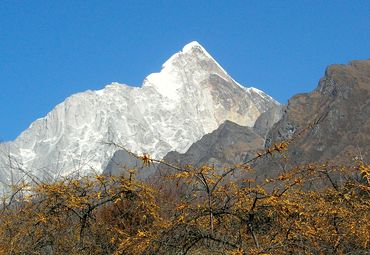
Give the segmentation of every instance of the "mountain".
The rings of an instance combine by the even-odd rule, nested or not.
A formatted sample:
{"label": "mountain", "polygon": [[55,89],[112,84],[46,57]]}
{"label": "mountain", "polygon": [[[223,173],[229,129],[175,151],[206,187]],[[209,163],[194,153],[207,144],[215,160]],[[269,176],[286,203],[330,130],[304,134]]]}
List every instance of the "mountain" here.
{"label": "mountain", "polygon": [[286,110],[286,106],[282,105],[278,105],[278,106],[270,108],[270,109],[260,115],[257,119],[253,127],[254,132],[255,132],[265,139],[268,133],[275,123],[280,120],[283,114]]}
{"label": "mountain", "polygon": [[320,120],[313,128],[309,129],[301,135],[290,145],[286,154],[288,162],[281,162],[278,156],[259,162],[256,166],[260,175],[272,175],[280,172],[285,168],[311,162],[317,162],[335,164],[348,164],[357,159],[361,159],[365,162],[370,162],[370,60],[362,60],[360,61],[353,61],[346,65],[332,65],[327,68],[324,76],[320,80],[316,89],[310,93],[298,94],[290,99],[281,119],[272,127],[267,136],[265,147],[267,148],[276,143],[294,137],[303,129],[307,128],[310,123]]}
{"label": "mountain", "polygon": [[[180,167],[186,167],[186,165],[191,165],[197,167],[204,165],[212,165],[218,168],[228,167],[246,161],[255,156],[257,152],[263,150],[265,143],[265,136],[270,129],[281,117],[284,106],[276,106],[261,114],[257,119],[253,127],[241,126],[231,121],[227,120],[223,123],[214,131],[205,135],[199,140],[192,144],[185,153],[180,153],[176,151],[169,151],[163,159],[167,163]],[[119,175],[123,174],[128,175],[129,169],[137,169],[136,177],[140,179],[145,179],[157,173],[162,169],[167,169],[166,165],[160,164],[154,164],[150,166],[144,166],[144,162],[124,150],[117,150],[104,170],[104,174],[115,175]]]}
{"label": "mountain", "polygon": [[40,178],[50,179],[77,171],[83,174],[91,172],[102,172],[117,149],[105,142],[114,142],[138,154],[147,153],[156,158],[161,158],[170,151],[184,152],[196,141],[204,135],[217,129],[226,119],[243,126],[253,126],[257,118],[264,112],[280,104],[258,89],[243,87],[231,78],[225,71],[199,43],[191,42],[164,63],[160,72],[151,74],[145,78],[141,87],[131,87],[123,84],[113,83],[98,91],[88,91],[73,95],[57,106],[43,118],[37,120],[13,141],[0,145],[0,180],[5,183],[10,183],[22,177],[24,173],[13,168],[21,168]]}
{"label": "mountain", "polygon": [[265,138],[268,132],[272,127],[282,116],[285,106],[279,105],[271,108],[259,116],[252,127],[241,126],[231,121],[227,120],[214,131],[205,135],[198,141],[193,144],[185,153],[181,153],[174,151],[168,152],[163,161],[180,166],[184,166],[190,164],[197,167],[206,164],[221,168],[223,167],[227,167],[244,162],[255,156],[258,151],[264,149],[265,142]]}
{"label": "mountain", "polygon": [[120,149],[115,152],[108,162],[105,168],[102,173],[106,175],[112,175],[130,177],[130,170],[133,170],[135,174],[135,178],[142,180],[148,180],[148,178],[155,175],[159,169],[164,166],[161,164],[154,164],[146,165],[143,160],[142,160],[135,155],[125,150]]}
{"label": "mountain", "polygon": [[191,145],[186,153],[181,153],[173,151],[168,153],[164,158],[164,161],[177,165],[183,166],[189,164],[199,167],[205,164],[213,165],[217,167],[225,167],[242,162],[252,154],[253,155],[260,149],[262,149],[264,145],[264,139],[250,127],[244,127],[230,121],[225,121],[218,129],[209,134],[204,135],[200,140]]}
{"label": "mountain", "polygon": [[279,142],[291,139],[311,124],[319,121],[312,129],[308,129],[290,144],[286,153],[288,161],[282,161],[280,156],[276,154],[267,158],[258,160],[253,166],[257,171],[257,175],[262,177],[271,176],[278,174],[287,169],[306,163],[314,163],[347,164],[358,158],[370,163],[370,60],[363,61],[353,61],[346,65],[332,65],[327,68],[325,75],[319,82],[318,87],[310,93],[299,94],[292,97],[287,106],[276,106],[261,114],[257,119],[253,128],[240,126],[234,123],[227,121],[216,130],[204,136],[190,147],[186,153],[170,152],[164,157],[164,161],[182,166],[189,164],[196,166],[200,166],[204,164],[213,164],[217,167],[229,166],[244,162],[256,155],[256,151],[262,151]]}
{"label": "mountain", "polygon": [[[234,164],[237,164],[255,155],[257,151],[263,149],[265,141],[252,127],[241,126],[233,122],[227,120],[211,133],[205,135],[199,140],[192,144],[186,152],[182,153],[175,151],[168,152],[163,159],[163,161],[172,165],[185,168],[187,164],[195,167],[199,167],[203,165],[212,165],[218,168],[229,167]],[[163,164],[152,164],[149,166],[145,166],[143,161],[123,149],[116,151],[104,170],[103,174],[114,175],[122,175],[129,176],[129,169],[135,169],[135,177],[139,179],[146,180],[151,177],[160,175],[171,168]]]}

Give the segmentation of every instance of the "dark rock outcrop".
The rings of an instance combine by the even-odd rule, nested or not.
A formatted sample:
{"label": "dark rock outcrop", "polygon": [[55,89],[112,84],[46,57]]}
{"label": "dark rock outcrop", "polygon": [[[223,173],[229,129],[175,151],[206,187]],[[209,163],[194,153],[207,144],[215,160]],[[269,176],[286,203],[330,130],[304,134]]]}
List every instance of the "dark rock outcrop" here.
{"label": "dark rock outcrop", "polygon": [[189,164],[196,166],[200,166],[206,164],[215,165],[213,166],[220,167],[229,166],[233,164],[240,163],[244,161],[255,154],[256,151],[262,149],[265,141],[260,135],[255,132],[253,128],[248,127],[244,127],[230,121],[226,121],[216,130],[211,133],[204,136],[190,147],[186,153],[182,154],[175,152],[170,152],[164,157],[164,161],[183,166]]}

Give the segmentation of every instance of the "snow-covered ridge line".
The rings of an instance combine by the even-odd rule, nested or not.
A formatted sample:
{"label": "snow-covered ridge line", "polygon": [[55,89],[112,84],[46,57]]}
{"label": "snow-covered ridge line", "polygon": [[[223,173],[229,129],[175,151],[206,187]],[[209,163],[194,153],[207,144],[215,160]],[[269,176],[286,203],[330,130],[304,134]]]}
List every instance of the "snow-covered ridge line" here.
{"label": "snow-covered ridge line", "polygon": [[[58,105],[43,118],[37,120],[14,141],[0,145],[0,151],[5,151],[13,155],[14,160],[40,178],[47,176],[53,178],[59,174],[66,174],[79,169],[84,175],[93,170],[101,173],[116,149],[101,142],[115,142],[138,154],[147,153],[156,158],[160,158],[170,151],[184,152],[205,134],[213,131],[227,119],[240,125],[252,126],[261,113],[277,105],[276,101],[259,90],[245,88],[233,80],[227,73],[199,43],[192,42],[167,60],[160,71],[149,75],[145,78],[141,87],[133,87],[115,82],[107,85],[102,89],[74,94]],[[0,157],[0,181],[8,182],[12,176],[7,157],[4,152]]]}

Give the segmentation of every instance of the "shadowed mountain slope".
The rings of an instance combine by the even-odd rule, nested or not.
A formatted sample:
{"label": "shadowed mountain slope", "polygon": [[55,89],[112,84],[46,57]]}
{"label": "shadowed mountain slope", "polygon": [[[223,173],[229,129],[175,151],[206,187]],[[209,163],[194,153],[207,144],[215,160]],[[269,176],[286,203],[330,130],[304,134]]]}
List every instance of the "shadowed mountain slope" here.
{"label": "shadowed mountain slope", "polygon": [[286,154],[289,163],[283,163],[277,158],[273,160],[264,160],[256,165],[260,174],[268,174],[281,171],[285,168],[308,162],[324,162],[329,161],[333,164],[344,164],[355,159],[362,159],[366,162],[370,162],[370,59],[361,61],[353,61],[346,65],[332,65],[327,68],[324,77],[320,79],[318,86],[312,93],[299,94],[291,98],[282,117],[268,133],[265,146],[267,148],[277,142],[292,138],[301,130],[321,118],[318,124],[305,132],[290,145]]}

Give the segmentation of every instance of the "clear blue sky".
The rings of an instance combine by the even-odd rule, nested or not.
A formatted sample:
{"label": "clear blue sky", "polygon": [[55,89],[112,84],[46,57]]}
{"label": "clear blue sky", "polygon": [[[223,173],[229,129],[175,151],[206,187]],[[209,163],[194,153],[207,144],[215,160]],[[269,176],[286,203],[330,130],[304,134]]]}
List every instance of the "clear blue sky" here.
{"label": "clear blue sky", "polygon": [[72,94],[90,89],[100,89],[112,81],[138,86],[149,73],[159,71],[162,63],[185,44],[194,40],[198,40],[239,83],[260,88],[284,104],[295,93],[307,92],[315,88],[327,65],[334,63],[346,63],[352,59],[370,59],[370,1],[298,1],[266,1],[200,0],[166,1],[144,0],[99,1],[65,0],[45,1],[1,0],[0,8],[0,140],[12,140],[36,119],[44,116],[59,103]]}

